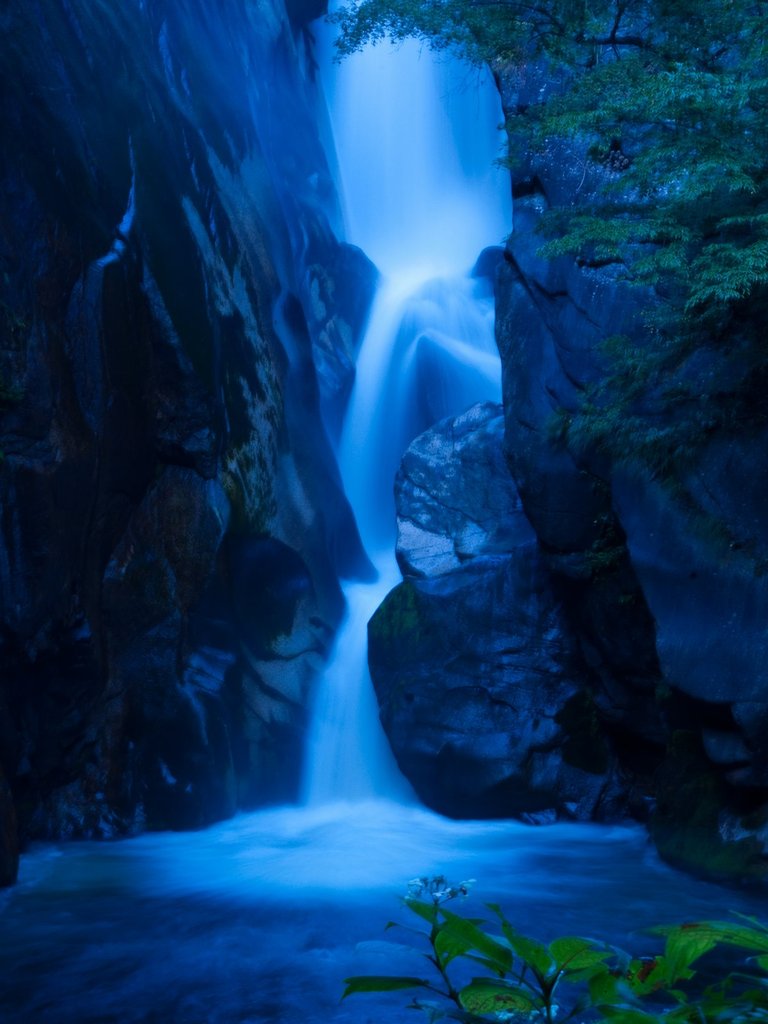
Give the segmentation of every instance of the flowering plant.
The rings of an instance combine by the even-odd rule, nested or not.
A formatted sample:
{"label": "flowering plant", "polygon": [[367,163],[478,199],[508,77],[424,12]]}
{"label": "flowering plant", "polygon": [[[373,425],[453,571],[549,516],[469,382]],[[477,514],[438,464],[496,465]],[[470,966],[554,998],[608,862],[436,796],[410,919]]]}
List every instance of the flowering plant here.
{"label": "flowering plant", "polygon": [[[430,966],[429,976],[361,976],[347,978],[343,997],[359,993],[417,990],[410,1006],[427,1011],[431,1022],[444,1018],[471,1024],[501,1020],[547,1024],[579,1018],[581,1022],[607,1020],[621,1024],[743,1024],[768,1021],[768,928],[755,918],[735,915],[735,921],[705,921],[653,928],[652,933],[664,937],[664,949],[655,956],[636,957],[604,942],[575,936],[560,937],[546,944],[517,932],[497,904],[486,904],[494,919],[492,924],[452,912],[445,904],[468,893],[473,880],[451,885],[444,876],[412,879],[403,902],[406,909],[428,925],[417,930],[426,948],[420,955]],[[712,984],[699,985],[694,963],[724,945],[752,955]],[[471,968],[471,976],[459,980],[458,963]]]}

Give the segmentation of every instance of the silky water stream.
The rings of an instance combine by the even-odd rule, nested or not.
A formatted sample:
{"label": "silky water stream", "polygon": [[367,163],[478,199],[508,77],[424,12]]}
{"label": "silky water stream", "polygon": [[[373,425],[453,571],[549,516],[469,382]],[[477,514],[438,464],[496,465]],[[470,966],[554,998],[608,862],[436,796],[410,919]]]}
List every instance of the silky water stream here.
{"label": "silky water stream", "polygon": [[492,343],[493,306],[487,282],[466,275],[483,246],[500,242],[510,223],[503,179],[493,172],[494,90],[467,71],[405,47],[395,58],[387,50],[360,55],[342,69],[331,90],[341,165],[345,173],[350,235],[377,262],[383,278],[360,354],[357,381],[339,453],[341,472],[378,580],[345,584],[349,613],[318,694],[303,806],[252,813],[195,834],[153,834],[113,844],[78,843],[38,846],[24,855],[18,886],[0,894],[0,1020],[6,1024],[77,1024],[286,1022],[379,1024],[418,1020],[403,994],[339,999],[347,974],[422,973],[405,931],[385,930],[410,877],[443,873],[455,880],[477,878],[468,906],[481,915],[483,901],[499,901],[520,929],[544,937],[578,932],[648,949],[642,928],[661,921],[724,915],[729,909],[766,913],[766,901],[691,879],[660,863],[641,828],[558,824],[538,829],[511,822],[451,822],[420,808],[397,772],[379,729],[365,658],[365,622],[398,576],[393,554],[392,476],[408,440],[438,417],[499,394],[499,370]]}

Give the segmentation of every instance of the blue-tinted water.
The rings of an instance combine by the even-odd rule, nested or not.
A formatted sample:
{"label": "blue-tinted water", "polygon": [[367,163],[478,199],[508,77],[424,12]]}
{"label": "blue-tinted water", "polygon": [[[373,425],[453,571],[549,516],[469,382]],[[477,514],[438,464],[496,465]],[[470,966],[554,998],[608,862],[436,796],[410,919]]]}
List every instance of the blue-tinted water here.
{"label": "blue-tinted water", "polygon": [[309,810],[285,808],[242,817],[200,833],[149,835],[113,844],[79,843],[34,849],[23,860],[19,886],[0,896],[0,1019],[6,1024],[95,1024],[140,1022],[207,1024],[274,1021],[319,1024],[418,1021],[403,995],[357,996],[340,1003],[344,977],[354,973],[421,973],[425,968],[408,951],[409,933],[383,927],[392,918],[405,920],[398,901],[412,876],[444,872],[453,880],[477,879],[466,909],[482,915],[482,901],[499,901],[519,928],[544,938],[573,932],[617,941],[638,951],[654,949],[654,941],[640,932],[645,926],[664,921],[723,916],[731,909],[768,915],[766,900],[693,880],[658,862],[641,828],[558,824],[539,828],[504,822],[455,823],[414,808],[374,802]]}

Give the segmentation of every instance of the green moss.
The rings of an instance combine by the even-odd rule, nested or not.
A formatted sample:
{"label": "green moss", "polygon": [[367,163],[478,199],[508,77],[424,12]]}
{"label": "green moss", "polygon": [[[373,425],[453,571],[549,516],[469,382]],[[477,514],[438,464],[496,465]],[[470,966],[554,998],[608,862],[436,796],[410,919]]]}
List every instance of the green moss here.
{"label": "green moss", "polygon": [[4,347],[16,349],[23,348],[31,328],[31,324],[27,316],[11,308],[7,303],[0,301],[0,331],[3,337]]}
{"label": "green moss", "polygon": [[626,561],[627,553],[625,541],[612,512],[608,511],[598,517],[595,523],[597,534],[596,538],[589,549],[585,553],[585,562],[591,574],[594,579],[610,576],[617,572]]}
{"label": "green moss", "polygon": [[379,645],[384,649],[411,645],[417,642],[422,632],[422,625],[417,590],[411,581],[405,581],[391,591],[372,618],[369,625],[369,635],[371,642]]}
{"label": "green moss", "polygon": [[751,836],[731,839],[722,826],[724,809],[728,808],[730,793],[727,784],[707,759],[696,734],[679,730],[671,737],[666,757],[657,774],[656,781],[657,804],[649,825],[651,835],[662,857],[671,863],[693,873],[719,880],[732,880],[765,878],[768,868],[762,853],[762,844]]}
{"label": "green moss", "polygon": [[585,561],[593,577],[609,575],[618,569],[622,563],[626,554],[626,549],[623,544],[606,546],[598,542],[585,553]]}
{"label": "green moss", "polygon": [[225,457],[221,474],[221,482],[231,506],[230,532],[237,534],[269,534],[268,526],[278,511],[272,485],[275,473],[262,449],[250,442],[230,449]]}

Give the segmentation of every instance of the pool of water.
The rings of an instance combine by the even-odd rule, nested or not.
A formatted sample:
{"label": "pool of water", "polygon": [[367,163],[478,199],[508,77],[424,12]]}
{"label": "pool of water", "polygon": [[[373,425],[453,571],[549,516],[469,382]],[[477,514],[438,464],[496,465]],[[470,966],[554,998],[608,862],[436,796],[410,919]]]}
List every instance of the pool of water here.
{"label": "pool of water", "polygon": [[655,923],[725,916],[731,910],[768,915],[767,898],[694,880],[660,863],[641,828],[561,824],[537,828],[509,822],[451,822],[418,808],[380,802],[307,809],[283,808],[247,815],[194,834],[153,834],[110,844],[76,843],[38,846],[23,856],[19,884],[0,895],[0,1019],[6,1024],[98,1024],[136,1022],[215,1024],[274,1021],[325,1024],[420,1021],[421,1017],[406,1008],[407,995],[355,996],[340,1002],[344,978],[352,974],[422,973],[427,968],[409,948],[419,940],[403,928],[384,929],[389,919],[409,923],[400,902],[411,877],[443,873],[453,880],[477,879],[464,909],[482,916],[484,902],[499,901],[517,928],[543,938],[572,933],[616,941],[641,953],[655,944],[642,930]]}

